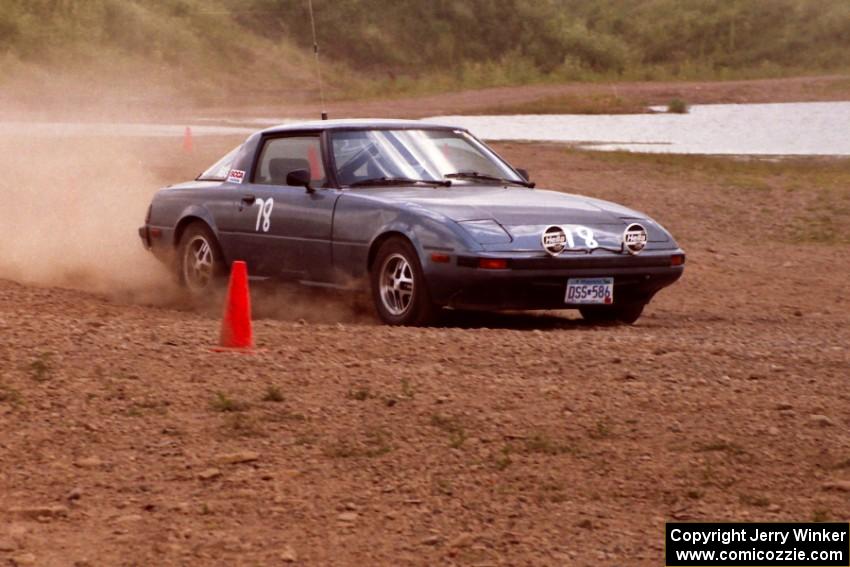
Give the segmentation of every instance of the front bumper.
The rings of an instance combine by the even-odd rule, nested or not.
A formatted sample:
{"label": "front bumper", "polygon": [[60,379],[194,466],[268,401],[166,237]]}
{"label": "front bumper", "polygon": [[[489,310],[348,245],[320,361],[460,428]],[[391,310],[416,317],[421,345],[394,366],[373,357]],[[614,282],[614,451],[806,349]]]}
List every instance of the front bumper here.
{"label": "front bumper", "polygon": [[171,236],[171,232],[164,228],[147,224],[138,228],[138,233],[143,247],[154,255],[159,260],[165,263],[169,263],[173,261],[174,255],[174,250],[169,244]]}
{"label": "front bumper", "polygon": [[138,232],[142,242],[142,244],[146,250],[150,250],[152,246],[151,238],[148,224],[143,226],[139,227]]}
{"label": "front bumper", "polygon": [[[425,269],[432,300],[438,304],[459,308],[515,309],[568,309],[578,306],[565,303],[566,282],[571,278],[614,277],[614,303],[638,301],[648,302],[657,292],[678,280],[684,272],[684,264],[673,265],[673,256],[684,256],[683,250],[677,249],[649,252],[635,256],[614,254],[554,258],[546,256],[507,257],[507,269],[486,269],[478,267],[481,257],[461,256],[446,264],[429,263]],[[498,256],[486,256],[489,260]]]}

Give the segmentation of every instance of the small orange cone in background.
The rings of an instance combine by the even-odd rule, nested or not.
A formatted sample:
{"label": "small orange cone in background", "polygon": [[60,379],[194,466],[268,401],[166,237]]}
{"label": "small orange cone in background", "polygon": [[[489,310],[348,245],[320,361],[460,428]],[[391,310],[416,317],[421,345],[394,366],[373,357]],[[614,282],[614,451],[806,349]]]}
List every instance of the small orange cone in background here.
{"label": "small orange cone in background", "polygon": [[308,151],[308,159],[310,166],[311,175],[312,179],[322,179],[324,175],[321,168],[321,163],[319,159],[317,149],[314,147],[310,147]]}
{"label": "small orange cone in background", "polygon": [[233,262],[220,334],[219,348],[213,350],[220,351],[235,350],[247,352],[252,352],[254,348],[251,318],[251,308],[248,281],[247,265],[243,260]]}
{"label": "small orange cone in background", "polygon": [[186,126],[185,131],[184,130],[183,149],[184,153],[190,154],[193,153],[193,139],[191,127]]}

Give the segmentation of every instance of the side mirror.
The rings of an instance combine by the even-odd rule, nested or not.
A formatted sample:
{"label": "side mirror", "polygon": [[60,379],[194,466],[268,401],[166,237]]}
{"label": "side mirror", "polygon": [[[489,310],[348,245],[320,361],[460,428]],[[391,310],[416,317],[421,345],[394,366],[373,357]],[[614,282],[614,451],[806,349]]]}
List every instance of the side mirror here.
{"label": "side mirror", "polygon": [[309,192],[313,192],[316,190],[311,187],[311,172],[306,169],[298,169],[291,171],[287,174],[286,181],[287,185],[292,186],[303,186]]}
{"label": "side mirror", "polygon": [[526,181],[530,181],[530,176],[528,170],[523,168],[516,168],[516,170]]}

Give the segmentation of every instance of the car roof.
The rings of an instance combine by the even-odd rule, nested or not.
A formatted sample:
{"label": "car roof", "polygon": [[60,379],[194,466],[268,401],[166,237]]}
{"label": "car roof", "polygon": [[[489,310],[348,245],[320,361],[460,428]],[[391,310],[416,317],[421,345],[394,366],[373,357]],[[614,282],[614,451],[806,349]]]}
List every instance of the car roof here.
{"label": "car roof", "polygon": [[338,119],[334,120],[324,120],[288,123],[275,126],[263,130],[264,134],[284,133],[284,132],[308,130],[314,131],[319,130],[371,129],[408,129],[412,128],[427,129],[442,129],[465,130],[465,128],[416,120],[382,119]]}

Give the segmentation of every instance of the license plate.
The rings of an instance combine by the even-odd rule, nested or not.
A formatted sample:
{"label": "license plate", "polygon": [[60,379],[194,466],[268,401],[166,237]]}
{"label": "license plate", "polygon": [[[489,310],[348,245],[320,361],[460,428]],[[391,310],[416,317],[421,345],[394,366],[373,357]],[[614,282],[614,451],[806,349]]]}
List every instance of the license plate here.
{"label": "license plate", "polygon": [[606,277],[604,278],[577,278],[569,279],[566,288],[565,303],[570,304],[613,304],[614,277]]}

